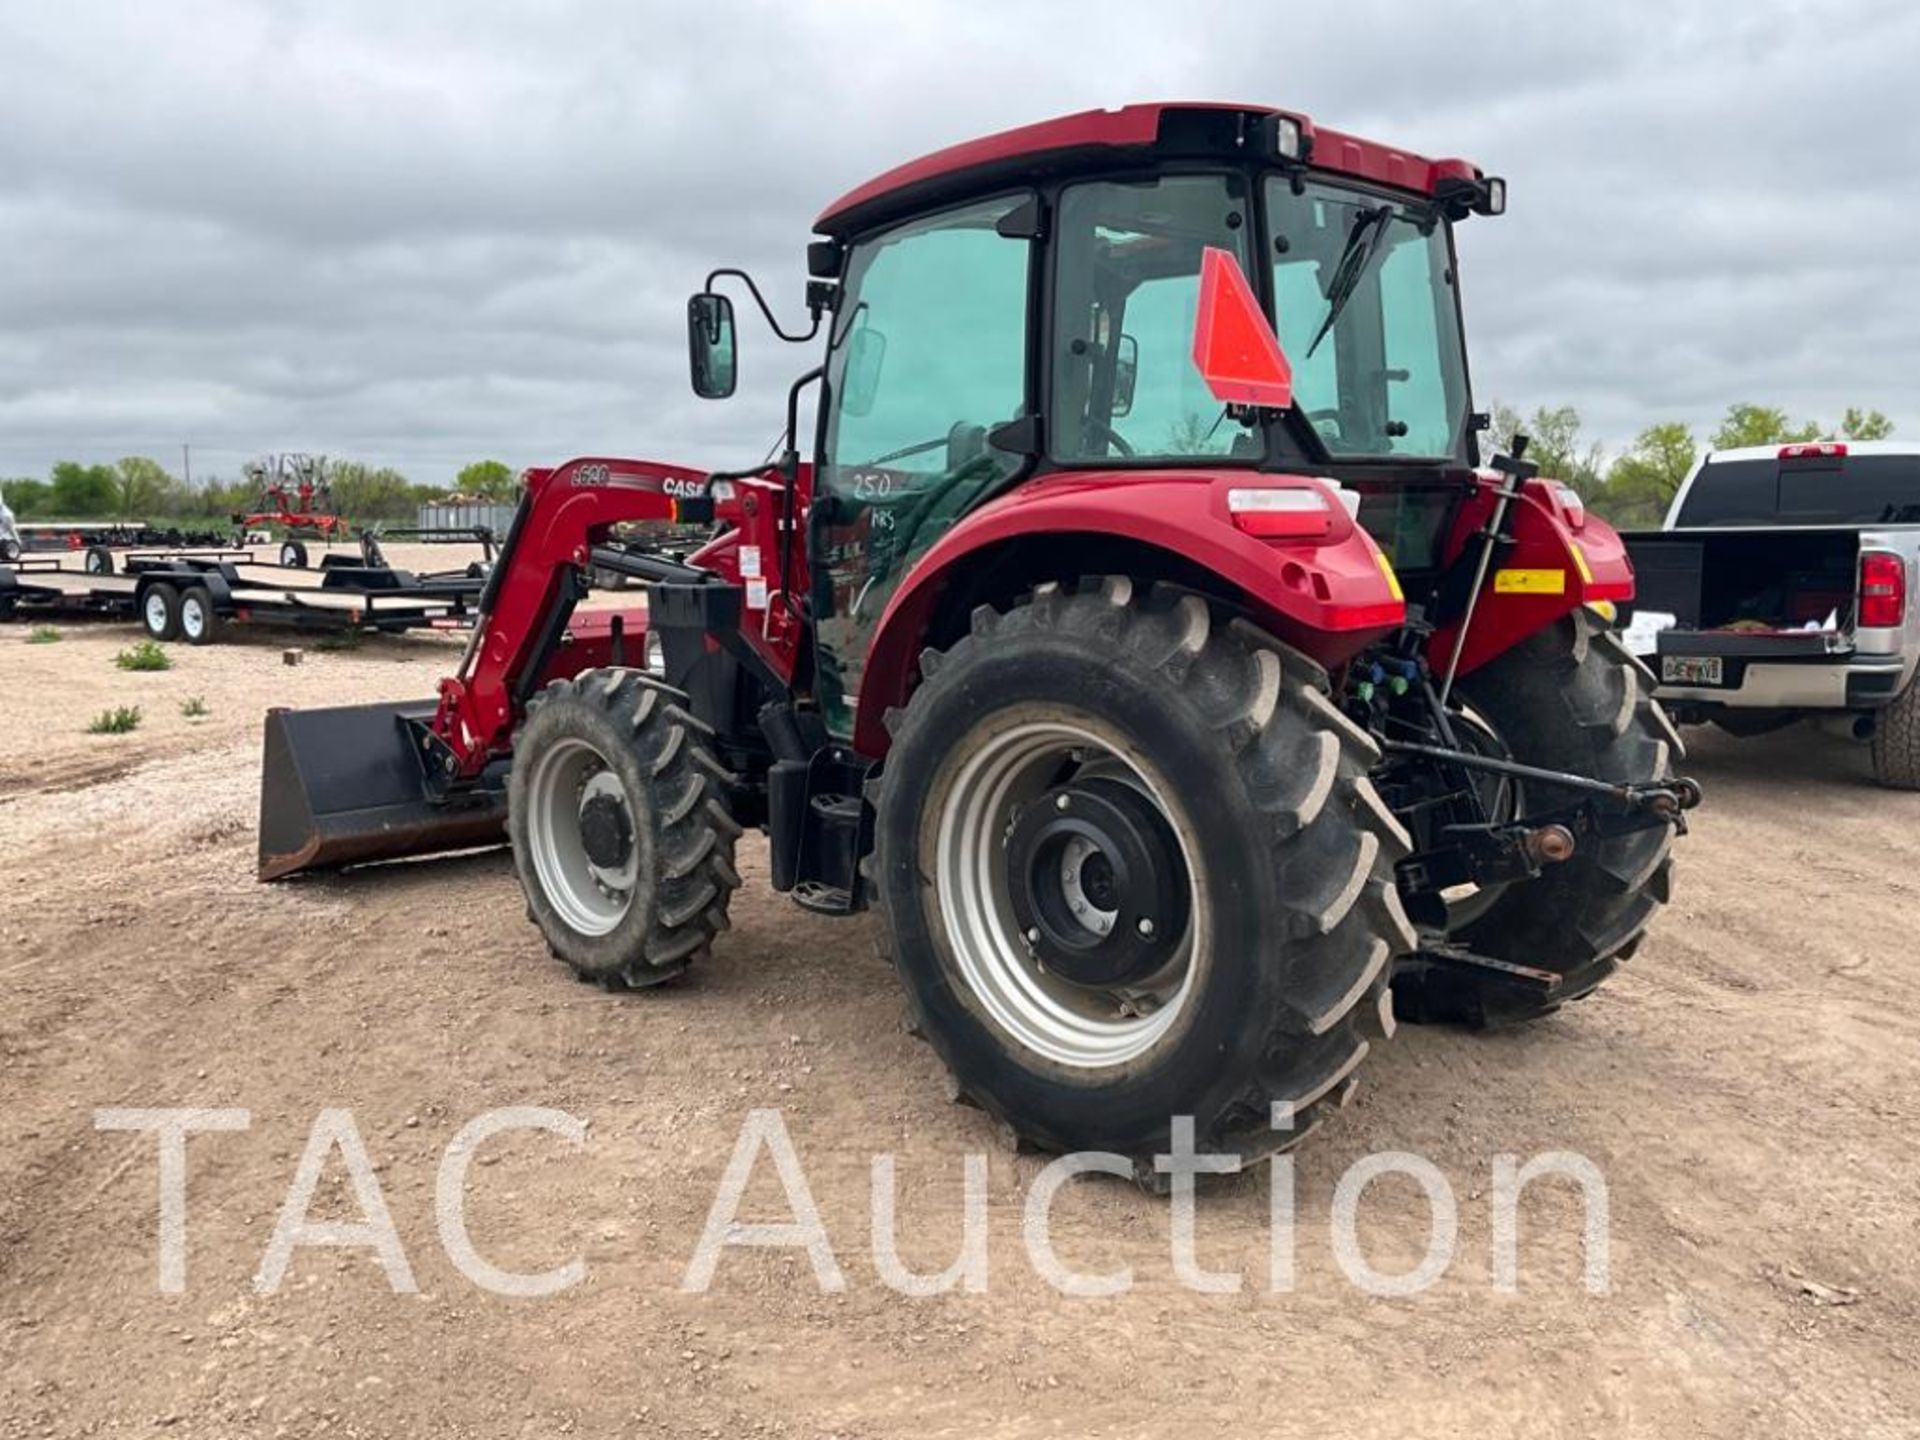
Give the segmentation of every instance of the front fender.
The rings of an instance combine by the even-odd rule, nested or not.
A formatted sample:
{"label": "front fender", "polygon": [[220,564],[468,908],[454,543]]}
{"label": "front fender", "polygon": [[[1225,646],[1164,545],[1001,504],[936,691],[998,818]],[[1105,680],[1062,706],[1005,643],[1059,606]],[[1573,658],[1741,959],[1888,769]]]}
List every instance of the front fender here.
{"label": "front fender", "polygon": [[[1079,536],[1123,539],[1159,549],[1207,571],[1242,598],[1252,619],[1330,668],[1405,622],[1405,605],[1391,567],[1371,537],[1355,523],[1330,483],[1312,476],[1171,470],[1060,474],[1029,483],[968,515],[926,552],[891,597],[868,645],[855,721],[854,745],[863,755],[882,756],[889,745],[882,717],[905,702],[936,605],[958,573],[990,547],[1015,539],[1056,536],[1064,544]],[[1228,491],[1239,488],[1317,489],[1327,503],[1325,534],[1267,540],[1242,532],[1229,510]]]}
{"label": "front fender", "polygon": [[[1558,498],[1556,482],[1536,478],[1526,482],[1514,504],[1509,529],[1512,541],[1496,555],[1463,642],[1460,615],[1453,615],[1435,629],[1428,656],[1436,671],[1444,671],[1459,649],[1458,674],[1468,674],[1585,605],[1630,600],[1634,593],[1633,572],[1623,543],[1613,527],[1593,516],[1574,516]],[[1450,563],[1471,562],[1474,539],[1490,521],[1497,499],[1493,482],[1481,487],[1462,504],[1445,552]]]}

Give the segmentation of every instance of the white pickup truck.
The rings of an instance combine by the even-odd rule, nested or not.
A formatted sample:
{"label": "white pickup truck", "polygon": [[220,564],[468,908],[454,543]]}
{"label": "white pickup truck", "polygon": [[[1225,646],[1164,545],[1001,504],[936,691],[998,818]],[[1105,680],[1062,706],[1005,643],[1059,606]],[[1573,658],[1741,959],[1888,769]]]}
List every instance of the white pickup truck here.
{"label": "white pickup truck", "polygon": [[1707,452],[1681,486],[1661,530],[1624,536],[1636,570],[1637,596],[1628,618],[1628,641],[1652,667],[1659,682],[1658,697],[1682,724],[1714,723],[1735,734],[1758,734],[1807,717],[1872,748],[1876,776],[1886,786],[1920,790],[1920,606],[1920,444],[1887,442],[1822,442]]}

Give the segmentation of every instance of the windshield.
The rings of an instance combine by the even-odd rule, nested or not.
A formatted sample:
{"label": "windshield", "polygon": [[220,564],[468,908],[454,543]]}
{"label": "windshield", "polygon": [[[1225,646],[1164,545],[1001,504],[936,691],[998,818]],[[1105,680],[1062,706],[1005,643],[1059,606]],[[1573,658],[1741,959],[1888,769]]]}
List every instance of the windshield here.
{"label": "windshield", "polygon": [[1468,402],[1464,360],[1446,226],[1419,207],[1310,181],[1299,190],[1288,177],[1271,177],[1264,196],[1275,254],[1273,274],[1277,332],[1292,365],[1295,401],[1331,455],[1454,458],[1460,454]]}

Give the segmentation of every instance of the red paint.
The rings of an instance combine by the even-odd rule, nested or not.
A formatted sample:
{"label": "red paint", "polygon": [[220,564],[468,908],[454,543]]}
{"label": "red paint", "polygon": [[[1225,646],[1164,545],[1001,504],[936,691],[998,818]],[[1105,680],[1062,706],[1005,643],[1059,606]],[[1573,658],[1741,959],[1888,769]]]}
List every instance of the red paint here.
{"label": "red paint", "polygon": [[[611,621],[591,611],[577,611],[553,656],[540,655],[541,622],[560,604],[566,573],[590,566],[590,550],[621,523],[671,520],[674,500],[668,488],[684,490],[704,484],[707,472],[661,462],[591,457],[526,473],[530,510],[522,523],[491,610],[478,631],[477,646],[462,674],[442,680],[434,729],[458,758],[460,775],[472,777],[492,759],[508,754],[517,717],[514,694],[529,667],[541,663],[540,682],[608,663],[611,655]],[[777,545],[780,485],[776,479],[758,478],[734,483],[730,497],[716,501],[716,516],[735,528],[692,558],[729,581],[740,582],[740,547],[760,541],[770,597],[781,590]],[[742,632],[783,679],[793,675],[800,628],[783,604],[743,615]],[[645,616],[629,611],[624,640],[632,665],[644,656]],[[810,470],[801,476],[803,492],[811,480]]]}
{"label": "red paint", "polygon": [[[882,718],[889,708],[903,704],[911,688],[912,669],[936,603],[951,578],[999,542],[1042,534],[1116,536],[1142,542],[1201,566],[1244,594],[1254,620],[1325,665],[1335,666],[1405,622],[1405,605],[1392,594],[1374,542],[1353,520],[1325,480],[1304,476],[1254,476],[1245,471],[1150,471],[1057,473],[1031,482],[963,518],[926,553],[889,602],[869,645],[853,738],[860,753],[881,756],[889,745]],[[1252,484],[1318,488],[1331,506],[1332,522],[1323,537],[1268,543],[1236,529],[1228,508],[1227,491]]]}
{"label": "red paint", "polygon": [[1209,246],[1204,249],[1193,342],[1193,360],[1215,399],[1224,403],[1285,409],[1292,405],[1292,371],[1278,340],[1235,257],[1226,250]]}
{"label": "red paint", "polygon": [[1079,153],[1102,159],[1102,152],[1144,151],[1156,142],[1164,113],[1176,110],[1225,110],[1260,116],[1288,113],[1300,124],[1311,168],[1428,195],[1441,178],[1476,179],[1479,170],[1462,159],[1431,159],[1316,125],[1306,116],[1272,107],[1211,102],[1153,102],[1077,113],[993,134],[939,150],[887,171],[846,194],[825,209],[814,224],[815,231],[832,234],[847,229],[860,210],[898,191],[972,170],[1030,158],[1065,158]]}
{"label": "red paint", "polygon": [[[1591,515],[1577,537],[1563,517],[1553,481],[1538,478],[1526,482],[1510,513],[1509,528],[1515,542],[1498,552],[1461,651],[1459,674],[1469,674],[1585,604],[1630,600],[1634,593],[1633,573],[1623,544],[1611,526]],[[1443,555],[1449,564],[1462,557],[1490,520],[1497,501],[1498,478],[1481,475],[1475,490],[1460,506]],[[1497,594],[1494,575],[1500,570],[1561,570],[1567,580],[1562,594]],[[1429,659],[1435,671],[1444,671],[1461,639],[1457,622],[1436,630],[1429,647]]]}

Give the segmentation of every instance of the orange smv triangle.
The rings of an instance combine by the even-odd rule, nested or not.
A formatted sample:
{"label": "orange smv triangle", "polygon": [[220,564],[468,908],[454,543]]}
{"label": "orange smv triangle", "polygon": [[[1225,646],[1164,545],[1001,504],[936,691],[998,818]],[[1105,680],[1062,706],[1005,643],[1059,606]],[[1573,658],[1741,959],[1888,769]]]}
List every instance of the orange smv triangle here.
{"label": "orange smv triangle", "polygon": [[1193,359],[1215,398],[1223,403],[1287,409],[1292,403],[1291,367],[1236,258],[1223,248],[1207,247],[1204,251],[1194,336]]}

